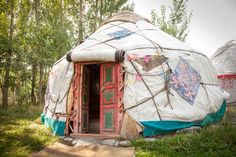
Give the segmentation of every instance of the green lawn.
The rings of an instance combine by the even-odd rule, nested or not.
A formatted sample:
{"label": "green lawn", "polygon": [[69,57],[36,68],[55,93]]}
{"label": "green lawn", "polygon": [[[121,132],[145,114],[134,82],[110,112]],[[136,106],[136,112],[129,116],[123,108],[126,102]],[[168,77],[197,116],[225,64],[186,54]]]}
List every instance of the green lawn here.
{"label": "green lawn", "polygon": [[[147,142],[142,139],[139,139],[132,141],[132,145],[135,146],[136,152],[136,157],[145,157],[156,156],[160,157],[193,156],[205,156],[209,157],[226,156],[236,156],[236,129],[235,122],[236,116],[236,111],[229,116],[234,118],[233,120],[227,117],[220,123],[216,125],[212,126],[206,127],[197,132],[192,133],[180,134],[159,139],[153,142]],[[39,117],[42,111],[42,107],[34,107],[36,106],[25,107],[25,106],[20,108],[10,108],[3,111],[1,108],[0,115],[0,156],[27,156],[32,153],[40,150],[47,145],[51,144],[60,139],[52,135],[51,132],[41,125]]]}
{"label": "green lawn", "polygon": [[236,126],[232,124],[234,120],[226,118],[222,122],[216,125],[206,127],[197,132],[192,133],[178,134],[175,136],[171,136],[160,139],[152,142],[148,141],[144,141],[143,139],[139,139],[132,141],[132,145],[135,146],[136,152],[136,157],[151,157],[155,156],[160,157],[175,157],[180,156],[197,157],[201,156],[206,157],[232,157],[236,156]]}
{"label": "green lawn", "polygon": [[42,111],[42,107],[36,106],[38,107],[32,106],[28,107],[23,105],[22,107],[8,108],[6,111],[1,108],[0,115],[0,156],[27,156],[31,153],[39,151],[47,145],[53,143],[58,140],[58,137],[52,136],[50,130],[46,129],[40,124],[40,120],[39,118]]}

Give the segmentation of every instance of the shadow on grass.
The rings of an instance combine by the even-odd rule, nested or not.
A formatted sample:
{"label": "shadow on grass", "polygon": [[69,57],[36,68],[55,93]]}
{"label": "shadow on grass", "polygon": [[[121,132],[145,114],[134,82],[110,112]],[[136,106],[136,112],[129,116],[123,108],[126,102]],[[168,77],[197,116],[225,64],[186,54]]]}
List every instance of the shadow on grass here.
{"label": "shadow on grass", "polygon": [[13,107],[9,107],[6,109],[2,109],[1,107],[0,114],[0,124],[8,124],[12,122],[14,123],[15,121],[20,119],[23,120],[30,120],[32,121],[38,118],[40,115],[43,109],[43,107],[41,106],[20,106],[22,107],[15,106],[11,106]]}
{"label": "shadow on grass", "polygon": [[6,110],[1,110],[0,113],[0,156],[26,156],[33,152],[38,151],[45,147],[46,145],[54,142],[58,140],[57,137],[52,136],[51,132],[45,128],[41,125],[36,122],[40,120],[38,120],[42,111],[42,107],[37,106],[39,107],[32,106],[27,108],[25,106],[21,107],[13,108],[9,108]]}

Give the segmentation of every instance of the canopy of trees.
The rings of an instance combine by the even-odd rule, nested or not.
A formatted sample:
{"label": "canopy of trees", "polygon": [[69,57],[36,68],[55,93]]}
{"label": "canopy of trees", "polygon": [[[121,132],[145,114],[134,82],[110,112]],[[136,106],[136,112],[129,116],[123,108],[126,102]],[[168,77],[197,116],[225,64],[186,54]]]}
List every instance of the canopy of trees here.
{"label": "canopy of trees", "polygon": [[[187,13],[186,5],[188,0],[171,0],[171,6],[169,6],[169,10],[168,10],[167,10],[165,5],[162,5],[160,10],[161,12],[162,13],[158,16],[157,12],[154,10],[151,11],[151,20],[153,24],[157,25],[160,29],[169,34],[177,38],[182,41],[185,41],[188,34],[190,21],[191,21],[192,13],[188,14]],[[169,11],[169,17],[166,16],[166,12],[167,12]]]}
{"label": "canopy of trees", "polygon": [[39,104],[43,102],[44,94],[47,82],[47,76],[53,63],[61,57],[72,47],[76,45],[87,36],[97,29],[102,22],[114,13],[124,10],[133,10],[134,4],[127,3],[127,0],[45,0],[5,0],[0,2],[0,83],[3,107],[5,107],[9,104],[17,104],[28,103]]}
{"label": "canopy of trees", "polygon": [[[134,3],[129,3],[128,0],[42,0],[5,0],[0,2],[0,99],[0,103],[4,108],[11,104],[42,104],[47,84],[47,80],[48,74],[54,62],[63,56],[70,49],[75,46],[97,29],[102,22],[117,12],[126,10],[133,11],[134,7]],[[161,15],[159,16],[154,9],[151,13],[151,21],[164,31],[184,42],[188,34],[189,25],[192,13],[188,15],[186,11],[186,6],[187,0],[171,0],[172,4],[169,7],[169,17],[166,16],[166,6],[161,6]]]}

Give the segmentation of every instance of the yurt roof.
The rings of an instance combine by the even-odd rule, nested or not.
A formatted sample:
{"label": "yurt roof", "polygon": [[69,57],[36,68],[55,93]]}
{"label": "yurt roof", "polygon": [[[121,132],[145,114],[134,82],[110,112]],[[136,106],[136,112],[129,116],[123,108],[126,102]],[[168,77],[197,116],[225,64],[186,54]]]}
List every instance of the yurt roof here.
{"label": "yurt roof", "polygon": [[[175,53],[184,53],[188,55],[195,53],[202,54],[194,50],[179,40],[175,38],[164,32],[157,27],[152,24],[145,18],[135,13],[131,12],[122,12],[115,15],[102,24],[103,25],[91,35],[85,39],[83,43],[74,48],[70,52],[70,60],[74,62],[92,61],[103,62],[111,62],[115,61],[115,52],[120,49],[124,50],[126,54],[133,54],[139,53],[152,55],[156,53],[157,51],[161,52],[168,51],[178,51]],[[142,49],[142,51],[139,50]]]}
{"label": "yurt roof", "polygon": [[133,23],[135,24],[136,22],[140,20],[144,20],[150,23],[152,23],[149,20],[135,13],[127,11],[123,12],[121,12],[116,14],[103,23],[102,25],[106,24],[110,22],[121,21]]}
{"label": "yurt roof", "polygon": [[216,69],[218,74],[220,75],[225,74],[236,74],[236,40],[232,40],[228,42],[227,42],[224,46],[220,47],[211,58],[212,61]]}

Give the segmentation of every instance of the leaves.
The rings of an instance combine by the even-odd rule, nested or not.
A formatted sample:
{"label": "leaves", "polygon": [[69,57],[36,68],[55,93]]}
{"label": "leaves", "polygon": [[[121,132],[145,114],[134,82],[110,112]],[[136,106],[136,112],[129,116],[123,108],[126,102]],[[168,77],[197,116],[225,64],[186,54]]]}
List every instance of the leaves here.
{"label": "leaves", "polygon": [[170,1],[172,2],[171,6],[169,6],[169,16],[167,19],[166,14],[166,6],[164,5],[161,6],[161,14],[159,17],[156,11],[154,10],[151,11],[151,20],[153,24],[157,25],[160,29],[169,34],[177,38],[182,41],[185,41],[189,31],[189,25],[191,21],[192,13],[192,12],[189,14],[187,14],[186,7],[187,0],[174,0]]}
{"label": "leaves", "polygon": [[[12,0],[10,1],[0,1],[0,88],[6,87],[9,90],[1,91],[9,93],[7,98],[10,103],[16,104],[22,101],[29,102],[31,94],[38,93],[37,97],[43,94],[41,89],[46,87],[48,73],[52,65],[75,45],[98,28],[102,22],[115,13],[122,10],[133,10],[133,4],[127,3],[127,0],[116,0],[112,1],[94,0],[61,0],[57,1],[51,0]],[[36,70],[37,71],[32,70],[34,65]]]}

